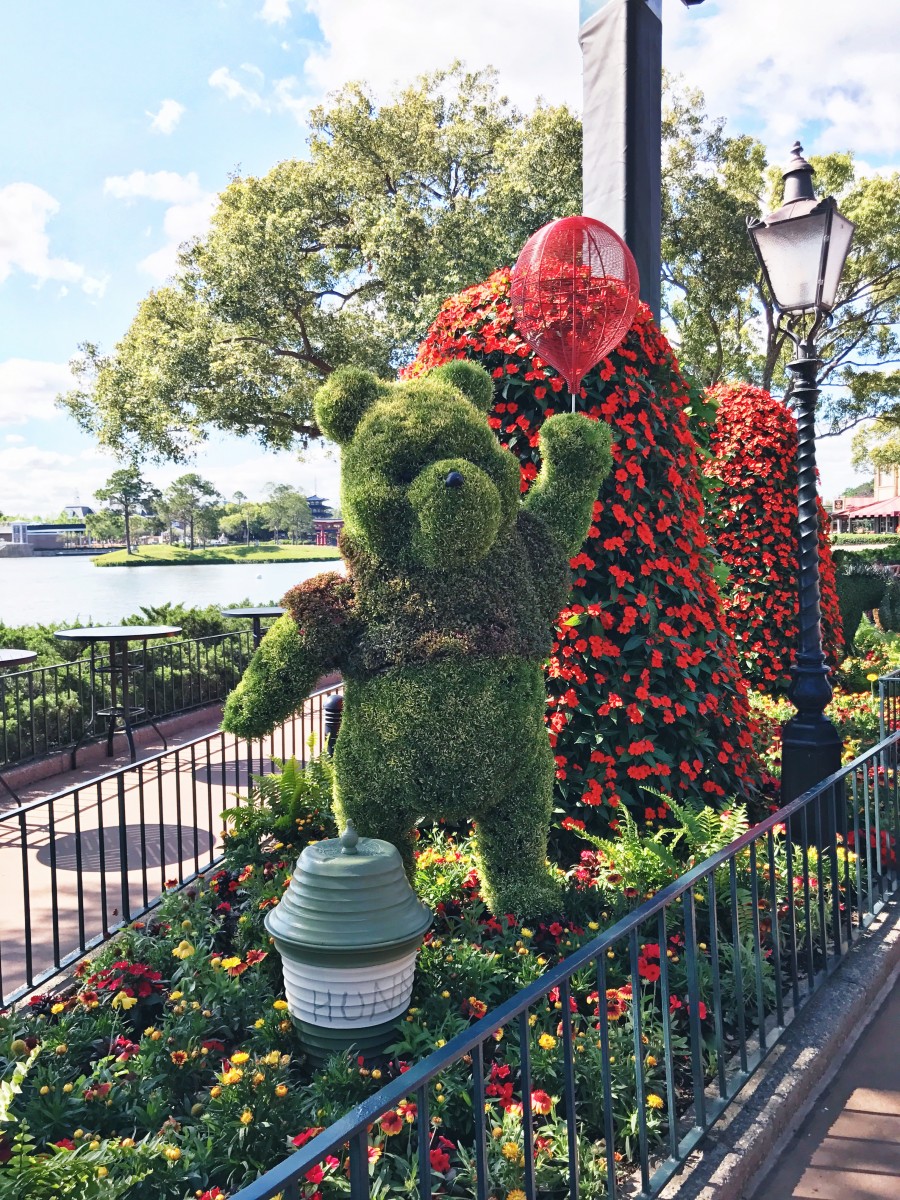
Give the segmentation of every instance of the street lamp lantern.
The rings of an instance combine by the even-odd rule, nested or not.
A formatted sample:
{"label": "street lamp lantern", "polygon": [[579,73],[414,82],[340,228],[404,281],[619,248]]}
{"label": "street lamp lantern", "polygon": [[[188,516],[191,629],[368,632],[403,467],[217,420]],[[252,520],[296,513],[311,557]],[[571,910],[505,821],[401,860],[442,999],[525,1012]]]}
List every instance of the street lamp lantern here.
{"label": "street lamp lantern", "polygon": [[850,247],[855,225],[839,213],[833,196],[817,201],[812,184],[813,167],[803,158],[801,144],[795,141],[789,166],[783,177],[785,182],[783,204],[779,209],[758,220],[751,221],[748,229],[769,290],[777,307],[784,313],[806,312],[830,313],[835,304],[839,282]]}
{"label": "street lamp lantern", "polygon": [[794,377],[792,400],[797,420],[799,638],[789,695],[797,713],[785,724],[782,734],[782,804],[788,803],[840,770],[842,748],[839,733],[824,713],[833,696],[822,644],[821,624],[815,420],[820,360],[814,338],[836,304],[838,287],[855,226],[838,212],[833,197],[817,201],[812,184],[813,167],[802,157],[802,148],[797,141],[786,173],[782,207],[767,216],[748,221],[748,229],[784,333],[794,342],[798,354],[787,366]]}

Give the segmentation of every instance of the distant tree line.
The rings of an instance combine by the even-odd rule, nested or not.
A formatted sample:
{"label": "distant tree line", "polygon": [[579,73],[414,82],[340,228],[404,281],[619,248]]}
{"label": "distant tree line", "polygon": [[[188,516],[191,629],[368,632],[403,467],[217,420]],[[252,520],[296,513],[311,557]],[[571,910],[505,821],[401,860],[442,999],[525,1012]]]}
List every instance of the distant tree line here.
{"label": "distant tree line", "polygon": [[265,498],[253,502],[240,490],[227,501],[210,482],[193,471],[180,476],[163,491],[145,479],[137,465],[128,465],[115,471],[95,494],[102,507],[85,518],[87,533],[94,541],[125,542],[128,552],[132,554],[134,544],[146,537],[162,538],[172,544],[181,543],[193,550],[196,545],[224,539],[249,545],[252,540],[310,541],[313,531],[313,517],[306,495],[290,484],[267,484]]}

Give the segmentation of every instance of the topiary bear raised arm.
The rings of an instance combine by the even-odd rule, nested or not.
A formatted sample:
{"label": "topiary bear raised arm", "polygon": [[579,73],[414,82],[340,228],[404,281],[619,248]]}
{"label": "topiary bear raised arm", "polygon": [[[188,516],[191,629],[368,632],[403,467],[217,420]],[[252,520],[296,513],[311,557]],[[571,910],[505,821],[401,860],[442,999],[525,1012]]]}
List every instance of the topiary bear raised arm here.
{"label": "topiary bear raised arm", "polygon": [[563,414],[548,419],[541,432],[542,471],[525,501],[520,503],[519,464],[496,440],[485,419],[493,398],[492,378],[479,366],[459,360],[411,381],[388,385],[367,372],[348,368],[335,372],[316,397],[316,419],[325,434],[342,446],[343,549],[348,575],[322,574],[287,593],[287,611],[269,631],[225,707],[224,727],[245,737],[260,736],[297,709],[323,671],[340,669],[345,679],[344,716],[334,753],[338,819],[353,821],[360,833],[393,841],[412,865],[412,831],[420,818],[475,821],[484,898],[493,910],[531,917],[554,909],[559,897],[545,864],[554,766],[543,718],[546,705],[542,665],[550,650],[553,623],[569,592],[568,560],[586,536],[596,494],[611,465],[608,428],[581,415]]}

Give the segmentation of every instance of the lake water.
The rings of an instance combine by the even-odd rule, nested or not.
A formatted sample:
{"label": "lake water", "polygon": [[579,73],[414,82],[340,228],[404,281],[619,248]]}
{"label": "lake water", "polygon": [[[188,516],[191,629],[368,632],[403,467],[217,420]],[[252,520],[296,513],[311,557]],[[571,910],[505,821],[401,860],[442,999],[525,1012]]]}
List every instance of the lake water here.
{"label": "lake water", "polygon": [[10,625],[62,622],[73,627],[88,623],[113,624],[147,606],[180,601],[190,606],[219,605],[225,607],[246,599],[252,604],[277,603],[290,587],[320,572],[343,569],[342,560],[288,563],[146,567],[95,567],[89,557],[61,556],[0,560],[0,622]]}

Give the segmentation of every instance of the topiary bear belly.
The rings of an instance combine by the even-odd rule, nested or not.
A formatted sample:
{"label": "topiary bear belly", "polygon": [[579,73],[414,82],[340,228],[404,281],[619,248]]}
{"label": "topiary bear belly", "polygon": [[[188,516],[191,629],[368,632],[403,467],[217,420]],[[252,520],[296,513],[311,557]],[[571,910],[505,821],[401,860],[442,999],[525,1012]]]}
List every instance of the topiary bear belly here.
{"label": "topiary bear belly", "polygon": [[547,700],[541,666],[514,658],[488,660],[473,658],[405,666],[387,671],[374,678],[347,680],[342,728],[335,755],[338,788],[342,799],[365,804],[386,805],[403,814],[441,816],[460,821],[521,790],[529,791],[552,778],[553,762],[543,716]]}

